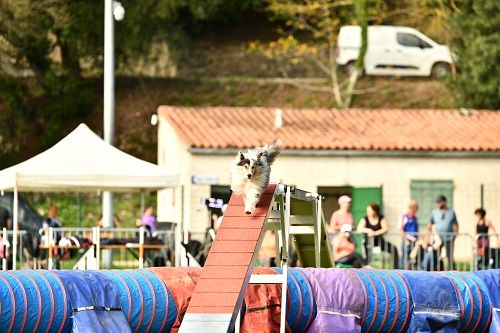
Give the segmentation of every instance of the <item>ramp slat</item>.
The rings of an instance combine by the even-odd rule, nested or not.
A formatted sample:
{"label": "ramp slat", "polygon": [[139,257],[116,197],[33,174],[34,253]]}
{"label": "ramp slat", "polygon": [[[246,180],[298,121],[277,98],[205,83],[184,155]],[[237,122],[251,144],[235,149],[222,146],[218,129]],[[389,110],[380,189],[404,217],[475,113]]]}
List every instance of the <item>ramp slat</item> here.
{"label": "ramp slat", "polygon": [[243,206],[229,206],[228,204],[228,206],[225,213],[224,214],[224,218],[227,217],[252,217],[250,216],[259,217],[266,217],[269,209],[269,205],[265,206],[261,206],[257,205],[257,206],[253,213],[250,215],[245,214],[244,211]]}
{"label": "ramp slat", "polygon": [[254,241],[258,241],[261,231],[260,229],[240,229],[222,228],[222,224],[221,227],[217,233],[217,236],[215,242],[219,240],[239,241],[241,240]]}
{"label": "ramp slat", "polygon": [[249,252],[254,253],[254,241],[236,241],[222,240],[213,244],[210,251],[212,253],[240,253]]}

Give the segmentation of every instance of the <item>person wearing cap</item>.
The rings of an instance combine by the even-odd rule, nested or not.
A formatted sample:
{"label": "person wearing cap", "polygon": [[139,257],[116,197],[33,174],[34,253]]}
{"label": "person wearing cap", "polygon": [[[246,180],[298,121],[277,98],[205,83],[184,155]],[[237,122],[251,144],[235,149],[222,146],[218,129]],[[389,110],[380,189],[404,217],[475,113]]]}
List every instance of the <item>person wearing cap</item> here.
{"label": "person wearing cap", "polygon": [[343,224],[340,228],[340,232],[335,235],[332,242],[333,254],[335,262],[340,264],[351,265],[355,268],[360,268],[364,266],[364,261],[361,255],[355,252],[355,245],[351,235],[352,231],[352,224]]}
{"label": "person wearing cap", "polygon": [[459,230],[459,227],[455,211],[447,205],[447,199],[443,194],[436,197],[436,208],[432,212],[430,222],[432,230],[438,234],[442,241],[441,247],[445,247],[448,264],[448,269],[454,269],[453,255],[454,239]]}
{"label": "person wearing cap", "polygon": [[342,195],[338,200],[338,205],[339,203],[340,208],[333,213],[330,220],[329,228],[329,232],[333,234],[339,231],[342,225],[348,224],[352,226],[354,225],[354,221],[352,213],[350,212],[351,202],[352,201],[350,197],[346,195]]}

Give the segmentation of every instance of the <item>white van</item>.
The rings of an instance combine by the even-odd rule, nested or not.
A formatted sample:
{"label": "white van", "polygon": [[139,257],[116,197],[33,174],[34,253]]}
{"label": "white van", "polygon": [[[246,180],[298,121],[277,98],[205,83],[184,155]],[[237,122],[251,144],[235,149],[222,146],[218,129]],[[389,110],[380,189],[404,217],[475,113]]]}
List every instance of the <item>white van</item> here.
{"label": "white van", "polygon": [[[445,45],[438,44],[425,35],[413,28],[396,26],[368,26],[368,47],[364,62],[364,70],[366,75],[428,76],[440,78],[449,74],[453,68],[453,61],[449,48]],[[337,49],[337,63],[349,72],[358,56],[361,40],[361,30],[359,26],[343,26],[340,30]]]}

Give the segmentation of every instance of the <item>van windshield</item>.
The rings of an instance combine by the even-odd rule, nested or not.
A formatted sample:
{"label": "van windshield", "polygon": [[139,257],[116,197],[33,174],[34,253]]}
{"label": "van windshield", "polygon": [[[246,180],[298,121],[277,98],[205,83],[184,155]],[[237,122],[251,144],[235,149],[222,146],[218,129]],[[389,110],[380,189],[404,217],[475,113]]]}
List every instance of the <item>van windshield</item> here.
{"label": "van windshield", "polygon": [[409,47],[429,48],[432,46],[418,37],[412,34],[406,33],[397,33],[397,42],[401,45]]}

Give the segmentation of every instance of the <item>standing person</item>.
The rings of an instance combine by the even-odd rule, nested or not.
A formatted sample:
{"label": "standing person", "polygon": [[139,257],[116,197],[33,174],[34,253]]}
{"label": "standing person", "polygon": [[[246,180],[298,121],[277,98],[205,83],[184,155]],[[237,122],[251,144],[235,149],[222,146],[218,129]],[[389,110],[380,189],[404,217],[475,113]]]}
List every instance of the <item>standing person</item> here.
{"label": "standing person", "polygon": [[459,230],[459,227],[456,215],[453,209],[447,206],[447,198],[443,195],[439,195],[435,201],[437,207],[432,212],[430,223],[433,231],[437,233],[441,239],[443,243],[440,247],[445,247],[449,270],[454,269],[453,252],[454,239]]}
{"label": "standing person", "polygon": [[[48,210],[48,217],[44,220],[43,224],[43,228],[47,230],[48,232],[48,228],[61,228],[62,224],[58,215],[58,210],[57,206],[55,202],[51,202],[51,203]],[[61,238],[61,231],[57,231],[53,236],[54,236],[56,242],[58,242]]]}
{"label": "standing person", "polygon": [[151,205],[146,208],[142,217],[140,221],[139,226],[142,226],[149,230],[149,231],[152,235],[157,229],[156,222],[156,218],[154,214],[154,210],[152,206]]}
{"label": "standing person", "polygon": [[488,234],[490,229],[492,230],[493,234],[497,233],[495,228],[493,224],[490,220],[486,219],[486,212],[483,208],[479,208],[475,210],[476,227],[477,245],[477,254],[484,259],[484,255],[489,255],[490,242]]}
{"label": "standing person", "polygon": [[62,225],[60,221],[60,218],[58,214],[58,208],[55,202],[51,202],[50,206],[48,210],[48,217],[52,220],[52,224],[61,227]]}
{"label": "standing person", "polygon": [[10,251],[8,248],[9,246],[8,239],[3,240],[3,228],[7,228],[7,230],[12,230],[12,220],[8,209],[0,205],[0,258],[7,258],[7,269],[12,269],[12,256]]}
{"label": "standing person", "polygon": [[399,228],[403,234],[402,251],[403,254],[400,266],[405,269],[409,263],[409,256],[414,246],[417,239],[419,230],[418,221],[416,214],[418,208],[418,204],[416,200],[411,200],[408,206],[408,211],[400,217]]}
{"label": "standing person", "polygon": [[12,220],[8,209],[2,206],[0,206],[0,235],[3,228],[7,228],[9,230],[13,229],[12,228]]}
{"label": "standing person", "polygon": [[342,195],[338,200],[338,205],[339,203],[340,208],[333,213],[330,220],[329,227],[329,233],[333,234],[337,233],[340,229],[342,225],[349,224],[352,228],[354,225],[354,221],[352,213],[350,212],[351,202],[352,201],[350,197],[346,195]]}
{"label": "standing person", "polygon": [[[58,244],[62,237],[62,231],[56,230],[62,228],[62,224],[59,217],[58,212],[58,208],[55,202],[51,202],[48,211],[48,216],[43,223],[43,229],[45,230],[45,234],[47,241],[47,243],[50,238],[49,233],[50,228],[54,228],[56,229],[53,234],[52,234],[54,245]],[[54,265],[56,269],[60,269],[60,257],[62,256],[63,252],[61,248],[53,248],[55,259]]]}
{"label": "standing person", "polygon": [[370,203],[366,209],[366,216],[360,220],[357,229],[358,232],[365,234],[365,240],[364,244],[366,255],[366,260],[369,265],[372,258],[372,247],[380,246],[382,250],[391,254],[393,258],[393,269],[399,269],[399,257],[397,249],[394,245],[386,241],[382,236],[388,232],[388,226],[384,216],[380,214],[380,206],[375,203]]}

